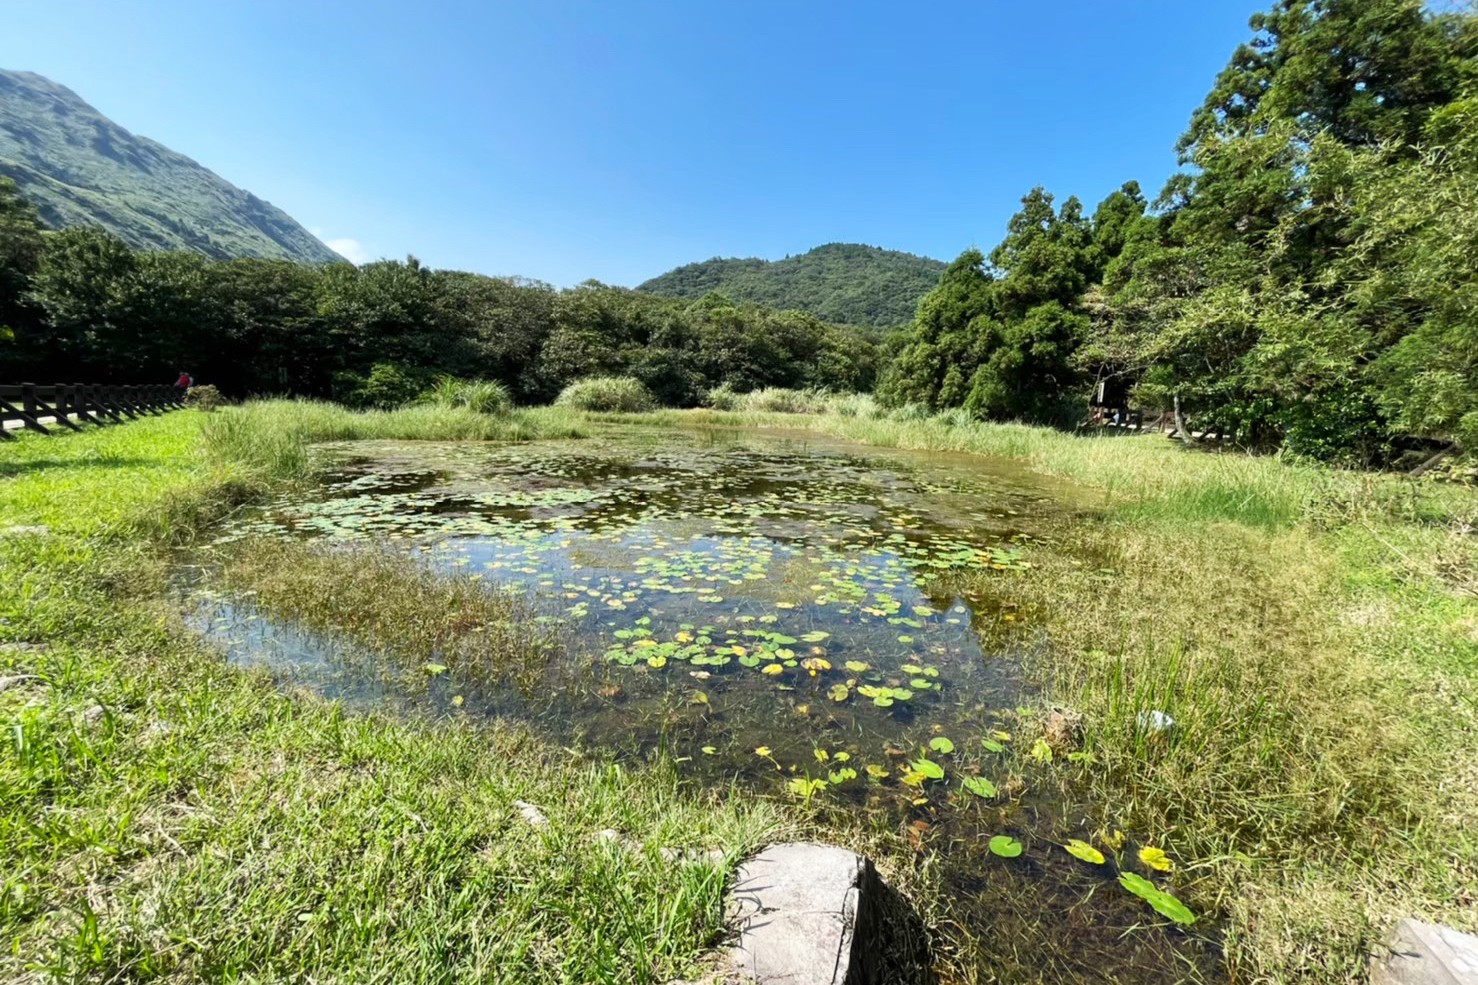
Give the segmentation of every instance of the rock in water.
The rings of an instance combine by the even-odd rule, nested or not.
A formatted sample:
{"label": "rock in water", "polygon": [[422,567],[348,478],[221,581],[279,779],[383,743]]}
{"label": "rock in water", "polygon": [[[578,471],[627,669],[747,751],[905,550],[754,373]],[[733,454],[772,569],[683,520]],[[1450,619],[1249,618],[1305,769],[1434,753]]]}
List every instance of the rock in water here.
{"label": "rock in water", "polygon": [[1404,919],[1398,922],[1389,942],[1389,955],[1371,960],[1370,985],[1478,985],[1478,937],[1446,927],[1411,919]]}
{"label": "rock in water", "polygon": [[927,945],[918,918],[881,879],[869,860],[843,848],[812,843],[775,844],[744,863],[738,871],[729,904],[730,922],[739,939],[729,955],[734,972],[761,985],[871,985],[885,981],[925,981],[928,975]]}

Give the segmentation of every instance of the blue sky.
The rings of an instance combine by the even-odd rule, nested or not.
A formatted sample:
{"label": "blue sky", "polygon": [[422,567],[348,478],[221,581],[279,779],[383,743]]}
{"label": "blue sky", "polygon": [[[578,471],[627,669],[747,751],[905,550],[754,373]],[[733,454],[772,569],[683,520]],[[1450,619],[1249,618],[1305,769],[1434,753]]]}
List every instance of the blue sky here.
{"label": "blue sky", "polygon": [[970,245],[993,246],[1022,195],[1034,184],[1093,203],[1131,177],[1153,194],[1175,166],[1173,142],[1237,43],[1245,39],[1255,0],[1075,0],[1053,3],[715,0],[491,3],[188,0],[45,1],[8,5],[0,38],[0,67],[37,71],[73,89],[120,125],[166,144],[286,210],[304,225],[360,257],[417,255],[432,266],[530,276],[567,286],[589,277],[629,286],[679,264],[718,255],[778,258],[833,240],[862,242],[949,259]]}

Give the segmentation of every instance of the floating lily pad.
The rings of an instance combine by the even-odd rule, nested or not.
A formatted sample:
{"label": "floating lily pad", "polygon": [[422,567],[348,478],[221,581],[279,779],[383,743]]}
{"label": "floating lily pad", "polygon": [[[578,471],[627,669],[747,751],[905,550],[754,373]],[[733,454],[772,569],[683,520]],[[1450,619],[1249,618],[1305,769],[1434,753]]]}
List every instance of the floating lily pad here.
{"label": "floating lily pad", "polygon": [[1101,852],[1086,842],[1076,839],[1071,839],[1062,847],[1075,857],[1086,862],[1097,865],[1103,865],[1106,859]]}
{"label": "floating lily pad", "polygon": [[991,838],[988,843],[989,850],[995,855],[1005,858],[1015,858],[1022,854],[1023,846],[1017,839],[1004,835],[996,835]]}
{"label": "floating lily pad", "polygon": [[1118,877],[1120,884],[1129,891],[1147,902],[1157,912],[1180,925],[1187,926],[1194,924],[1196,920],[1195,914],[1174,896],[1161,890],[1148,880],[1134,873],[1121,872]]}

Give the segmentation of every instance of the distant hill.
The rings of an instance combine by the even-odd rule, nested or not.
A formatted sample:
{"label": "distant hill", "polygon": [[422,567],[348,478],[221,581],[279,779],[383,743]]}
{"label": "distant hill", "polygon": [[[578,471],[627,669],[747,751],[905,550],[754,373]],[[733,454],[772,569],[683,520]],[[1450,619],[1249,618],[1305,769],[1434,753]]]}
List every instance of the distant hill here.
{"label": "distant hill", "polygon": [[778,260],[719,258],[685,265],[638,285],[638,291],[693,299],[717,290],[736,300],[745,300],[776,308],[803,310],[831,322],[887,328],[910,321],[919,299],[935,285],[946,264],[930,258],[858,244],[835,244],[820,245],[807,253]]}
{"label": "distant hill", "polygon": [[15,179],[23,196],[36,206],[44,223],[54,228],[86,224],[101,225],[138,249],[190,249],[214,258],[247,256],[317,262],[344,260],[281,210],[230,183],[194,161],[146,138],[138,137],[109,120],[68,89],[34,73],[0,70],[0,174]]}

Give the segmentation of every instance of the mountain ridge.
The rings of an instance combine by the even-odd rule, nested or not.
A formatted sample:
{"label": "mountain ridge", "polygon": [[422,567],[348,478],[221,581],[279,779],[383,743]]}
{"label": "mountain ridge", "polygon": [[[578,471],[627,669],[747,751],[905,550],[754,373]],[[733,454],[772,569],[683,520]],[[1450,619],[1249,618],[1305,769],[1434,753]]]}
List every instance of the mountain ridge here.
{"label": "mountain ridge", "polygon": [[947,264],[927,257],[863,244],[833,242],[776,261],[757,258],[716,257],[680,266],[636,286],[640,292],[695,299],[713,291],[774,308],[806,311],[828,321],[887,329],[910,321],[918,300],[934,287]]}
{"label": "mountain ridge", "polygon": [[344,262],[342,258],[279,208],[230,182],[194,160],[147,137],[135,135],[95,109],[72,90],[37,73],[0,69],[0,175],[14,180],[48,226],[100,225],[139,250],[189,249],[217,259],[247,256],[315,263]]}

